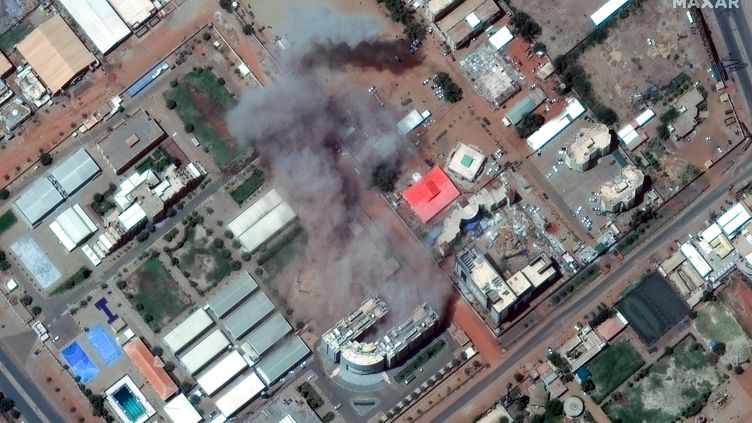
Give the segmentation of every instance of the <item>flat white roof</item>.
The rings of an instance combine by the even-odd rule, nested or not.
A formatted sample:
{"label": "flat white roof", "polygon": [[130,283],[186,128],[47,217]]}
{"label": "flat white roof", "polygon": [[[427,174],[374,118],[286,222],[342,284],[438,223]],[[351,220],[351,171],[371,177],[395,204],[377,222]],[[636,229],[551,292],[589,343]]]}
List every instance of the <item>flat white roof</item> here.
{"label": "flat white roof", "polygon": [[164,342],[174,353],[178,353],[214,323],[206,311],[202,308],[197,310],[190,315],[181,323],[163,337]]}
{"label": "flat white roof", "polygon": [[120,214],[118,217],[118,219],[125,229],[129,230],[135,227],[147,217],[145,212],[142,207],[138,203],[134,203]]}
{"label": "flat white roof", "polygon": [[69,197],[100,172],[100,168],[84,148],[80,148],[62,161],[50,171],[50,175],[55,179]]}
{"label": "flat white roof", "polygon": [[712,269],[705,259],[704,259],[695,246],[688,242],[680,246],[680,250],[695,269],[703,278],[712,272]]}
{"label": "flat white roof", "polygon": [[655,116],[655,112],[651,109],[647,109],[644,111],[635,118],[635,122],[641,127],[645,125],[647,123]]}
{"label": "flat white roof", "polygon": [[721,226],[716,223],[714,223],[707,228],[707,229],[702,232],[700,236],[702,240],[708,243],[712,242],[715,239],[720,235],[721,235],[722,231]]}
{"label": "flat white roof", "polygon": [[130,30],[109,4],[103,0],[60,0],[60,2],[102,54],[106,54],[117,44],[124,39],[130,34]]}
{"label": "flat white roof", "polygon": [[261,391],[265,389],[265,385],[255,373],[250,373],[245,376],[236,384],[229,389],[220,397],[215,402],[218,410],[226,417],[231,417],[246,404],[256,397]]}
{"label": "flat white roof", "polygon": [[527,142],[532,151],[536,151],[540,149],[553,139],[574,121],[584,113],[585,109],[583,105],[575,98],[569,98],[567,101],[567,107],[559,116],[550,120],[543,125],[534,133],[527,138]]}
{"label": "flat white roof", "polygon": [[746,222],[750,220],[750,213],[742,203],[737,203],[717,219],[717,222],[721,227],[724,233],[728,236],[734,235]]}
{"label": "flat white roof", "polygon": [[402,135],[406,135],[412,131],[424,122],[424,117],[415,108],[412,111],[397,123],[398,132]]}
{"label": "flat white roof", "polygon": [[282,198],[276,190],[272,189],[246,209],[228,224],[228,229],[232,232],[235,237],[238,237],[248,230],[257,223],[265,216],[285,201]]}
{"label": "flat white roof", "polygon": [[513,39],[513,35],[508,27],[504,26],[491,36],[488,41],[493,47],[497,50],[501,49],[507,46]]}
{"label": "flat white roof", "polygon": [[216,329],[210,334],[182,356],[180,360],[186,368],[192,374],[200,370],[222,351],[227,348],[230,344],[229,340],[225,336],[219,329]]}
{"label": "flat white roof", "polygon": [[245,248],[250,251],[254,251],[262,244],[282,229],[289,223],[296,218],[296,212],[286,203],[282,203],[238,237],[238,239]]}
{"label": "flat white roof", "polygon": [[196,380],[202,391],[208,395],[212,395],[223,386],[233,379],[239,373],[248,367],[246,361],[238,351],[234,350],[219,360],[211,367],[201,374]]}
{"label": "flat white roof", "polygon": [[163,410],[173,423],[197,423],[202,421],[202,417],[184,394],[181,393],[166,403]]}
{"label": "flat white roof", "polygon": [[469,28],[475,29],[482,22],[475,12],[471,12],[465,19],[466,23],[471,27]]}
{"label": "flat white roof", "polygon": [[207,304],[218,317],[223,317],[235,306],[242,301],[256,289],[258,285],[246,270],[242,270],[238,275],[211,297]]}
{"label": "flat white roof", "polygon": [[597,11],[590,15],[590,19],[595,26],[598,26],[611,17],[614,13],[620,9],[631,0],[609,0],[601,7]]}
{"label": "flat white roof", "polygon": [[155,12],[156,8],[152,2],[148,0],[109,0],[110,3],[124,21],[131,27],[135,28],[150,18],[151,15]]}
{"label": "flat white roof", "polygon": [[84,211],[78,203],[62,212],[50,225],[50,228],[67,251],[70,252],[83,242],[87,237],[96,232],[97,227],[90,217]]}
{"label": "flat white roof", "polygon": [[65,200],[50,180],[44,177],[40,177],[33,182],[29,186],[15,201],[14,205],[23,216],[32,226],[38,223],[49,213]]}
{"label": "flat white roof", "polygon": [[640,137],[639,136],[635,129],[631,124],[627,124],[618,131],[617,135],[627,146],[636,139]]}

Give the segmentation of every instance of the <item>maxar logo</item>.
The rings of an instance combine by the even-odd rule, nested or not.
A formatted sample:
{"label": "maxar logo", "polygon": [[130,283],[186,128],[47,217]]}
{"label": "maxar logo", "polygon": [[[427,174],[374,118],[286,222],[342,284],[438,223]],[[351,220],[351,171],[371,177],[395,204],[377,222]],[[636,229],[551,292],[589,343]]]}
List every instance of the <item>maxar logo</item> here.
{"label": "maxar logo", "polygon": [[714,8],[718,9],[739,8],[739,0],[673,0],[673,8],[693,8],[691,7],[714,9]]}

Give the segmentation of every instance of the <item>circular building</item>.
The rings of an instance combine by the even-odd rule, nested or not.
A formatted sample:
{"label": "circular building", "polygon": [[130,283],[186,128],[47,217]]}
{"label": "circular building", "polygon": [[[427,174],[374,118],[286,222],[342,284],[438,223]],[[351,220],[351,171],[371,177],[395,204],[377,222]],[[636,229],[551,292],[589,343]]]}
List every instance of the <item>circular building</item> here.
{"label": "circular building", "polygon": [[566,416],[570,418],[574,418],[578,417],[584,413],[584,404],[583,400],[578,397],[574,396],[570,396],[564,400],[563,405],[564,412]]}

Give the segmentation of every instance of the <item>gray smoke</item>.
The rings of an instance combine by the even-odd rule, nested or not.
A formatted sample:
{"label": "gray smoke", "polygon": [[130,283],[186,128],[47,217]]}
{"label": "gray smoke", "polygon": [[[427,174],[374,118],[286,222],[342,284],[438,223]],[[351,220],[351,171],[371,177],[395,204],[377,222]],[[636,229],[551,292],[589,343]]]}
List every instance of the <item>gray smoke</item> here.
{"label": "gray smoke", "polygon": [[[394,160],[395,153],[405,141],[396,136],[396,118],[384,108],[379,108],[362,87],[338,88],[336,97],[330,97],[314,69],[298,72],[293,71],[264,88],[249,91],[242,95],[238,105],[228,116],[228,127],[238,142],[252,142],[275,186],[295,210],[307,235],[305,276],[315,295],[324,300],[310,304],[312,314],[321,325],[331,325],[371,295],[380,294],[391,306],[390,324],[404,319],[411,310],[427,301],[441,314],[453,290],[427,252],[414,241],[391,240],[390,229],[378,222],[371,223],[361,210],[357,199],[359,178],[368,178],[373,167],[383,160]],[[325,15],[341,24],[314,22],[300,28],[297,34],[307,34],[308,40],[297,39],[294,51],[305,52],[304,46],[321,45],[321,40],[335,41],[343,35],[342,28],[350,28],[346,33],[360,46],[372,44],[373,28],[354,23],[349,18],[327,11]],[[340,165],[335,146],[344,142],[341,138],[351,126],[358,130],[353,137],[369,136],[356,158],[363,170],[360,176],[349,170],[352,166],[348,159]],[[402,269],[390,277],[385,274],[385,266],[391,257],[397,259]],[[356,220],[361,222],[368,233],[355,237],[348,226]],[[382,201],[374,191],[367,193],[368,201]],[[305,57],[308,53],[299,53],[291,62]],[[317,55],[331,50],[318,48]]]}

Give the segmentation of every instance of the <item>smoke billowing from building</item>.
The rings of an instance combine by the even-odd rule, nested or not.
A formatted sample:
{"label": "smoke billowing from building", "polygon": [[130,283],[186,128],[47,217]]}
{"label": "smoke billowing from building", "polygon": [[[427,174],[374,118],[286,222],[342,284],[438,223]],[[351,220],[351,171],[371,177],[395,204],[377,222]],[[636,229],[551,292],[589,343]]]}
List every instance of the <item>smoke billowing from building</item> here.
{"label": "smoke billowing from building", "polygon": [[[335,147],[351,125],[358,129],[357,134],[368,133],[367,148],[360,149],[357,159],[367,172],[382,160],[393,158],[402,141],[396,134],[396,118],[383,108],[379,108],[360,86],[330,98],[312,66],[319,67],[326,63],[352,64],[380,69],[379,64],[360,61],[349,62],[343,51],[355,51],[367,57],[366,46],[379,45],[380,41],[373,40],[381,26],[362,24],[372,18],[341,16],[327,10],[319,10],[320,21],[298,11],[306,20],[294,19],[297,29],[293,47],[288,52],[290,63],[308,63],[304,73],[299,66],[286,67],[291,72],[263,89],[251,90],[242,96],[237,107],[228,116],[228,127],[238,142],[252,142],[265,166],[272,175],[273,183],[296,211],[307,235],[305,280],[315,294],[310,305],[315,316],[327,316],[320,324],[331,325],[371,295],[380,295],[388,301],[392,310],[384,324],[392,324],[426,301],[442,313],[453,290],[426,251],[411,240],[412,250],[405,252],[407,242],[396,248],[387,239],[385,228],[365,223],[367,234],[355,236],[348,226],[356,219],[366,219],[354,199],[357,194],[356,182],[338,167],[338,154]],[[403,268],[390,277],[385,267],[393,257]],[[410,268],[405,267],[406,259],[399,254],[409,255]],[[306,59],[315,54],[316,60]]]}

